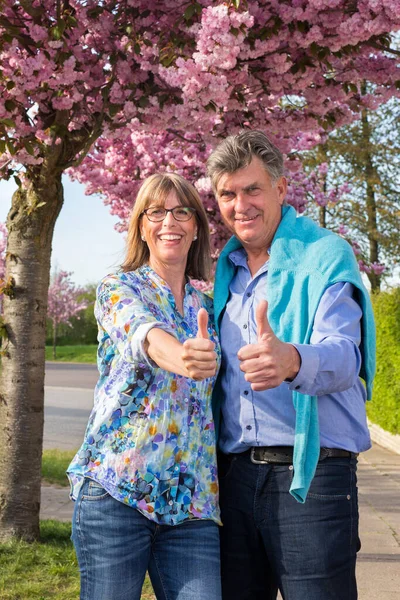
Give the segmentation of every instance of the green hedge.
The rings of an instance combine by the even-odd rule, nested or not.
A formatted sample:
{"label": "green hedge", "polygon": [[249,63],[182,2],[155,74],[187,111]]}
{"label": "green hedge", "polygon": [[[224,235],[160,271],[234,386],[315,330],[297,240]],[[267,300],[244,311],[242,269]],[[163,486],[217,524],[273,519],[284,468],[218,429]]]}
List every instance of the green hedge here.
{"label": "green hedge", "polygon": [[382,292],[374,296],[373,301],[377,334],[377,371],[374,384],[372,401],[367,403],[367,413],[370,420],[392,434],[400,434],[400,287],[388,292]]}

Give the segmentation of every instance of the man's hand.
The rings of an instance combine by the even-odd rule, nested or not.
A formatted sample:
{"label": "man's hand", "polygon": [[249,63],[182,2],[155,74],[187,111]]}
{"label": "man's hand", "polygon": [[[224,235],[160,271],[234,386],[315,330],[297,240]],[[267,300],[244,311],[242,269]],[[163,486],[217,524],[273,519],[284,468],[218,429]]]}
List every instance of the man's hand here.
{"label": "man's hand", "polygon": [[183,351],[181,357],[188,372],[188,377],[198,381],[214,376],[217,368],[217,356],[214,350],[215,344],[209,338],[207,327],[208,321],[208,312],[202,307],[197,314],[198,330],[197,337],[188,339],[183,343]]}
{"label": "man's hand", "polygon": [[300,358],[299,354],[294,346],[283,342],[276,337],[268,321],[267,314],[268,305],[267,301],[262,300],[256,308],[256,317],[258,342],[255,344],[249,344],[240,349],[238,353],[238,357],[241,362],[240,367],[245,374],[245,379],[251,384],[251,388],[255,391],[262,391],[277,387],[286,379],[291,380],[295,378],[300,368]]}

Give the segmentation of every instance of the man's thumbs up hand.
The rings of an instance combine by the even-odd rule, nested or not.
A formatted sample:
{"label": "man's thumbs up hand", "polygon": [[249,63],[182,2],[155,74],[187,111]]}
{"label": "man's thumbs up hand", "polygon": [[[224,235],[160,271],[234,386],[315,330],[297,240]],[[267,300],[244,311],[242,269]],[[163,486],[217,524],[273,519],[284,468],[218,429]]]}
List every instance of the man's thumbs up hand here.
{"label": "man's thumbs up hand", "polygon": [[267,315],[268,303],[263,299],[256,308],[257,343],[247,345],[240,349],[238,353],[238,357],[240,361],[240,368],[245,374],[245,378],[251,385],[253,391],[262,391],[277,387],[285,380],[291,380],[295,378],[300,368],[300,356],[296,349],[292,344],[284,343],[276,337],[269,323]]}
{"label": "man's thumbs up hand", "polygon": [[197,317],[198,329],[196,338],[190,338],[185,341],[183,345],[183,351],[181,357],[183,361],[189,377],[196,380],[202,380],[214,376],[217,369],[217,356],[215,352],[215,344],[209,339],[208,328],[208,312],[202,307],[198,313]]}
{"label": "man's thumbs up hand", "polygon": [[[270,335],[275,336],[271,328],[267,317],[268,303],[266,300],[261,300],[256,309],[256,316],[257,332],[258,340],[260,343],[263,339],[267,339]],[[265,336],[265,338],[262,337]]]}

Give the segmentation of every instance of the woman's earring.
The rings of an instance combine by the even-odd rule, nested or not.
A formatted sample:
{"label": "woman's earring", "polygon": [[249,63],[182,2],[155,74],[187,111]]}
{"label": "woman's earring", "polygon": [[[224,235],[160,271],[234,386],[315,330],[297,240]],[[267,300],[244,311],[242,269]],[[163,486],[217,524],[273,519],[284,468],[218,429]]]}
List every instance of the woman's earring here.
{"label": "woman's earring", "polygon": [[145,243],[146,239],[145,236],[142,235],[141,237],[142,241],[144,241]]}
{"label": "woman's earring", "polygon": [[195,234],[193,238],[193,241],[195,241],[199,238],[197,238],[197,234]]}

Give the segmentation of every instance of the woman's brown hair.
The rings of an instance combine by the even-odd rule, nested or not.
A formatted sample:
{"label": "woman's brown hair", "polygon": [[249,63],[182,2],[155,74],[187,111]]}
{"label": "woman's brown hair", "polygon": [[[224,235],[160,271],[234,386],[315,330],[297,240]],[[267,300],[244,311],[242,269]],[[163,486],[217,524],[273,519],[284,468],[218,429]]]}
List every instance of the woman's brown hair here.
{"label": "woman's brown hair", "polygon": [[197,224],[197,240],[193,242],[189,250],[186,271],[186,275],[191,278],[207,281],[210,275],[211,256],[209,226],[206,213],[196,188],[179,175],[171,173],[156,173],[145,179],[138,192],[129,223],[127,241],[127,251],[125,260],[121,267],[124,272],[134,270],[149,262],[149,250],[146,242],[141,239],[140,222],[143,217],[143,211],[151,205],[162,206],[171,192],[175,192],[179,202],[183,206],[189,206],[196,210],[195,217]]}

